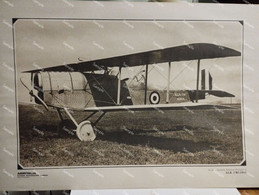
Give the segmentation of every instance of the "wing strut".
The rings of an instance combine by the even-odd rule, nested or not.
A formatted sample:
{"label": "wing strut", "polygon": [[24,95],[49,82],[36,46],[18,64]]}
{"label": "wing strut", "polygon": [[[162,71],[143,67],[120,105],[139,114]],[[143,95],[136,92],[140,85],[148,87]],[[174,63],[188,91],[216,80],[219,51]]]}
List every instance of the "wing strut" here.
{"label": "wing strut", "polygon": [[168,66],[169,64],[168,69],[168,77],[167,90],[166,103],[169,103],[169,98],[170,84],[171,70],[171,61],[169,61],[169,62]]}
{"label": "wing strut", "polygon": [[144,102],[145,106],[146,105],[147,91],[147,86],[148,72],[148,64],[146,64],[145,78],[145,89]]}
{"label": "wing strut", "polygon": [[199,79],[200,65],[200,59],[198,59],[197,68],[197,77],[196,90],[196,101],[197,103],[199,98],[198,95],[199,90],[198,92],[199,88]]}
{"label": "wing strut", "polygon": [[118,83],[117,98],[117,105],[120,105],[120,100],[121,86],[121,65],[119,68]]}

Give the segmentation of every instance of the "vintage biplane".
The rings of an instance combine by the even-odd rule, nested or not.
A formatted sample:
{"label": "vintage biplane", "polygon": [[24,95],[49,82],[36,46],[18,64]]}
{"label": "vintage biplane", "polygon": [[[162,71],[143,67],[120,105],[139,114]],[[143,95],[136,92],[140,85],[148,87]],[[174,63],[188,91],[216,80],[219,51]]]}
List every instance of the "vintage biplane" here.
{"label": "vintage biplane", "polygon": [[[157,109],[164,110],[206,109],[212,106],[197,101],[204,98],[208,94],[220,97],[234,97],[234,95],[221,90],[212,90],[212,77],[209,72],[209,87],[206,91],[205,84],[205,70],[200,70],[200,64],[202,59],[208,59],[241,56],[240,52],[227,47],[206,43],[192,43],[194,44],[184,45],[132,54],[101,59],[80,62],[67,65],[62,65],[40,69],[30,70],[22,73],[31,73],[31,85],[23,78],[20,79],[22,83],[28,90],[31,96],[34,97],[36,103],[41,104],[48,110],[50,106],[56,109],[61,120],[61,126],[65,124],[61,110],[63,109],[69,118],[69,122],[73,122],[76,134],[81,141],[91,141],[95,139],[96,135],[95,126],[98,122],[107,112],[126,111],[147,111]],[[171,72],[171,67],[173,62],[186,61],[190,61],[197,60],[197,81],[195,90],[170,90]],[[162,63],[168,63],[168,69],[167,88],[164,90],[157,90],[153,91],[148,89],[148,72],[149,65],[155,65]],[[143,89],[131,91],[127,84],[128,78],[122,79],[121,77],[123,68],[131,68],[137,66],[146,66],[143,72]],[[76,121],[71,111],[74,110],[80,110],[88,113],[86,118],[81,122]],[[102,113],[95,122],[90,122],[90,118],[97,113]],[[112,75],[110,69],[117,66],[118,70],[118,75]],[[133,93],[137,92],[135,95],[143,98],[142,102],[134,100]],[[201,79],[201,88],[199,85]]]}

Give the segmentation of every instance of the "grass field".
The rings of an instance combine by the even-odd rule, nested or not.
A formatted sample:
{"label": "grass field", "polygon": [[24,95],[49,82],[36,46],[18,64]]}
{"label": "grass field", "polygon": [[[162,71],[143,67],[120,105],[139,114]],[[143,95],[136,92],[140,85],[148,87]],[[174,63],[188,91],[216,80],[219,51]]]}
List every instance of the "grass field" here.
{"label": "grass field", "polygon": [[[59,119],[55,109],[48,112],[42,107],[38,105],[19,104],[19,126],[20,148],[20,164],[25,167],[70,166],[118,165],[137,165],[186,164],[238,164],[242,161],[243,157],[241,113],[239,105],[236,109],[213,110],[174,111],[168,111],[160,112],[156,110],[149,112],[121,112],[107,113],[97,126],[99,132],[96,139],[92,142],[81,142],[73,132],[64,132],[58,134],[56,129],[59,123]],[[86,117],[86,113],[80,112],[73,113],[78,122],[82,120]]]}

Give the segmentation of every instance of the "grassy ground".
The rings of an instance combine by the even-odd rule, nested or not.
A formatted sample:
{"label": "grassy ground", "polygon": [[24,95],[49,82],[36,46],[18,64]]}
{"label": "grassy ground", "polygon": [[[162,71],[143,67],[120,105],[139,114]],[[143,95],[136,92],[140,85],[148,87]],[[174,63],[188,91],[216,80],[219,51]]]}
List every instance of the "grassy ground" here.
{"label": "grassy ground", "polygon": [[[95,141],[91,142],[83,142],[79,141],[75,134],[66,131],[61,134],[56,131],[59,121],[57,113],[53,110],[46,112],[41,106],[20,104],[19,106],[20,164],[26,167],[59,166],[79,166],[102,165],[134,165],[181,164],[234,164],[239,163],[243,160],[242,140],[241,117],[240,108],[224,110],[194,110],[192,113],[186,110],[182,111],[170,111],[160,112],[155,110],[150,112],[125,112],[107,113],[97,126],[99,132]],[[72,113],[78,121],[82,121],[86,117],[86,113],[80,112]],[[92,118],[95,120],[97,116]]]}

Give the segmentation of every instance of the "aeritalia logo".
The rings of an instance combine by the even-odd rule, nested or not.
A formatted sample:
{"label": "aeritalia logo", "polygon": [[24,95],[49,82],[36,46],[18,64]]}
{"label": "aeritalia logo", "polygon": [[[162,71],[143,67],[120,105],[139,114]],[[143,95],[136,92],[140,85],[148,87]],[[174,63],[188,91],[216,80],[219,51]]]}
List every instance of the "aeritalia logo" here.
{"label": "aeritalia logo", "polygon": [[46,174],[42,174],[42,175],[37,172],[27,171],[25,172],[18,172],[17,175],[18,178],[22,178],[37,177],[44,177],[49,175]]}

